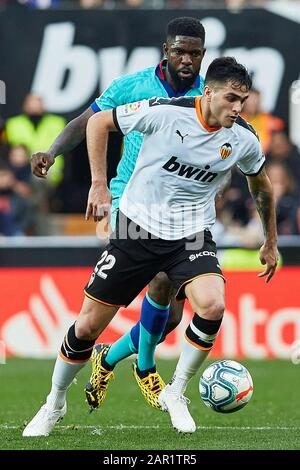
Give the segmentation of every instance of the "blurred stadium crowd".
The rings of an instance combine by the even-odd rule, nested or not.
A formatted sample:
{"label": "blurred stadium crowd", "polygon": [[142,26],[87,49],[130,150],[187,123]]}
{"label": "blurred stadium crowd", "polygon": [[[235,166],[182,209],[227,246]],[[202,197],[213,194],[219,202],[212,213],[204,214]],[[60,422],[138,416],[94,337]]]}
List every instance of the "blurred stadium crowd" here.
{"label": "blurred stadium crowd", "polygon": [[[20,6],[26,6],[30,8],[42,9],[59,8],[82,8],[86,9],[95,8],[103,8],[107,9],[122,8],[172,8],[176,9],[185,8],[183,9],[205,7],[214,8],[227,8],[231,10],[238,10],[244,7],[256,7],[261,6],[269,0],[0,0],[0,5],[10,5],[14,4]],[[294,2],[299,2],[299,0],[290,0]],[[271,0],[275,2],[281,0]]]}
{"label": "blurred stadium crowd", "polygon": [[[47,180],[40,180],[32,176],[30,166],[30,155],[38,151],[44,151],[49,148],[55,138],[66,126],[66,117],[51,114],[47,112],[41,97],[29,93],[24,99],[23,106],[18,115],[9,117],[6,121],[0,117],[0,236],[35,235],[45,235],[53,233],[64,233],[64,229],[55,231],[51,225],[57,213],[66,218],[70,214],[79,214],[83,222],[90,181],[90,177],[85,142],[66,155],[57,157],[55,165],[51,169]],[[280,235],[300,235],[300,151],[289,139],[287,125],[281,118],[266,112],[261,108],[261,98],[259,90],[253,89],[243,111],[243,115],[258,132],[267,160],[267,170],[274,188],[277,205],[278,231]],[[215,239],[226,243],[251,247],[258,245],[262,238],[261,227],[257,213],[247,188],[246,179],[238,170],[234,170],[228,185],[217,198],[217,221],[214,231]],[[173,4],[176,8],[199,5],[199,0],[80,0],[72,2],[53,0],[15,0],[15,3],[37,8],[53,8],[72,3],[86,8],[120,4],[130,7],[169,5]],[[113,157],[109,169],[109,179],[114,177],[120,154],[121,137],[113,134],[109,149]],[[213,2],[214,5],[234,7],[250,4],[257,6],[257,1],[226,0]],[[0,5],[13,2],[0,0]]]}

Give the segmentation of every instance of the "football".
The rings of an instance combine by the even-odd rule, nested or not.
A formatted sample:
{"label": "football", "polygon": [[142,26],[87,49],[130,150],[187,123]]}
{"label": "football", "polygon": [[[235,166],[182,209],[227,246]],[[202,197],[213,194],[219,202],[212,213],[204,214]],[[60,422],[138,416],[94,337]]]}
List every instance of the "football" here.
{"label": "football", "polygon": [[221,360],[214,363],[207,367],[201,376],[199,386],[201,398],[208,407],[215,411],[223,413],[231,413],[239,410],[245,406],[251,399],[253,392],[253,383],[252,378],[248,370],[241,364],[232,360]]}

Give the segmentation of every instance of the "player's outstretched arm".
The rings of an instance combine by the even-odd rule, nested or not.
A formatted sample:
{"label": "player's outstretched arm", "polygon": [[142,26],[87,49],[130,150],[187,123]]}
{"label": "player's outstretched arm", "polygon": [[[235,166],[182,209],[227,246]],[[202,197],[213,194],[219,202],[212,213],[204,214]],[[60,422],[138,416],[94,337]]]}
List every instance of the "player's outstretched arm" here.
{"label": "player's outstretched arm", "polygon": [[64,129],[55,140],[47,152],[38,152],[32,155],[31,162],[32,173],[36,176],[42,178],[46,178],[48,170],[54,163],[55,157],[71,150],[77,146],[85,138],[86,128],[88,120],[95,112],[89,107],[86,111],[68,123]]}
{"label": "player's outstretched arm", "polygon": [[263,169],[257,176],[247,176],[247,178],[249,189],[254,200],[262,223],[265,237],[265,241],[260,250],[260,262],[266,266],[265,270],[259,274],[259,277],[267,276],[266,282],[269,282],[273,276],[275,272],[278,260],[277,239],[276,218],[275,203],[272,185],[266,173],[265,169]]}
{"label": "player's outstretched arm", "polygon": [[111,194],[107,185],[107,166],[106,162],[107,156],[107,144],[109,131],[113,131],[117,130],[114,123],[112,110],[108,110],[96,114],[89,119],[86,133],[88,154],[91,172],[91,185],[88,198],[86,213],[86,220],[93,216],[95,222],[99,221],[105,216],[109,217],[111,202]]}

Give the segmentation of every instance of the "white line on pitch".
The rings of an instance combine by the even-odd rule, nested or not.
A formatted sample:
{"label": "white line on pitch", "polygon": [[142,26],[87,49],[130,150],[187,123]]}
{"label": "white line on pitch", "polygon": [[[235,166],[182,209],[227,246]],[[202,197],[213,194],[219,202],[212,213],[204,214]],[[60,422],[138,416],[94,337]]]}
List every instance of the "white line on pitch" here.
{"label": "white line on pitch", "polygon": [[[127,430],[134,429],[132,430],[155,429],[165,429],[171,427],[167,425],[122,425],[124,424],[116,425],[105,426],[89,425],[74,425],[58,425],[58,429],[68,429],[75,430],[88,429],[96,431],[105,431],[106,429],[123,430]],[[293,431],[300,430],[299,426],[290,427],[286,426],[223,426],[198,426],[197,429],[202,430],[220,430],[224,431],[228,430],[251,431],[251,430],[260,431],[265,431],[282,430]],[[0,424],[0,429],[20,429],[21,426],[5,424]]]}
{"label": "white line on pitch", "polygon": [[290,427],[286,426],[234,426],[197,426],[197,429],[210,430],[261,430],[265,431],[272,430],[292,430],[290,431],[296,430],[300,430],[299,426]]}

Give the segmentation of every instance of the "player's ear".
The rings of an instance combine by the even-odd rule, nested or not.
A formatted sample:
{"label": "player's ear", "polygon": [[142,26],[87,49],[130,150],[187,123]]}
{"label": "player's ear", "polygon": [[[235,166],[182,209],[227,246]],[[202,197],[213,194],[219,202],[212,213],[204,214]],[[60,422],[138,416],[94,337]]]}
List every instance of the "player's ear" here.
{"label": "player's ear", "polygon": [[212,89],[209,85],[205,85],[203,91],[203,96],[205,96],[205,97],[209,102],[211,99],[212,93]]}
{"label": "player's ear", "polygon": [[163,43],[163,52],[164,58],[167,58],[168,52],[168,45],[167,43]]}

